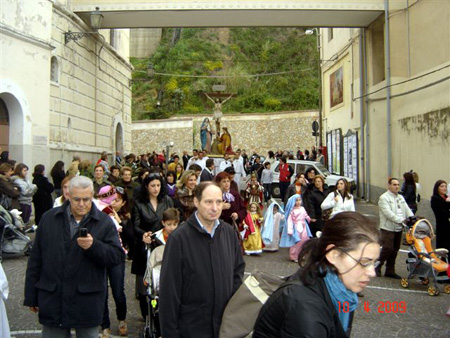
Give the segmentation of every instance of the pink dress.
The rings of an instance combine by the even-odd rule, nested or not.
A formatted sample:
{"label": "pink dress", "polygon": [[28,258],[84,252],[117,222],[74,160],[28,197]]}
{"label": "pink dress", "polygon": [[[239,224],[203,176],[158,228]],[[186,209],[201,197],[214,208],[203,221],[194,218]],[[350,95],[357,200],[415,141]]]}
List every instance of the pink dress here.
{"label": "pink dress", "polygon": [[287,219],[288,235],[293,235],[294,231],[297,231],[301,240],[291,247],[289,251],[290,259],[296,261],[298,260],[298,256],[301,250],[302,246],[309,238],[307,229],[308,227],[306,219],[309,223],[310,219],[304,207],[300,207],[298,208],[294,208]]}

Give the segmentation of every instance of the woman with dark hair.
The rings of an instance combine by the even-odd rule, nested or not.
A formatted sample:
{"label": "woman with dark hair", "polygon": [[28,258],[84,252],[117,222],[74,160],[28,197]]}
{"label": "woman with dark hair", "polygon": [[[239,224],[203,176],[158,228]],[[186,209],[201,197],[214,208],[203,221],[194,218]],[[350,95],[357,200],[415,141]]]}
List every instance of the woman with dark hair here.
{"label": "woman with dark hair", "polygon": [[39,164],[35,166],[33,176],[34,177],[33,182],[37,187],[37,191],[33,197],[33,202],[35,210],[35,224],[38,225],[42,216],[45,212],[53,207],[53,200],[51,194],[54,190],[54,186],[49,182],[48,178],[44,176],[45,174],[45,168],[43,164]]}
{"label": "woman with dark hair", "polygon": [[257,338],[276,337],[350,337],[353,316],[358,304],[357,293],[361,292],[376,275],[375,270],[380,251],[378,226],[366,217],[356,212],[343,212],[332,218],[323,229],[322,235],[318,238],[311,239],[305,243],[298,258],[300,269],[276,291],[272,294],[263,306],[256,321],[253,336]]}
{"label": "woman with dark hair", "polygon": [[288,187],[285,195],[284,204],[286,207],[288,201],[290,197],[296,194],[303,195],[307,187],[307,182],[304,174],[299,172],[296,175],[294,183],[290,184]]}
{"label": "woman with dark hair", "polygon": [[328,195],[322,203],[321,206],[322,211],[332,209],[330,216],[330,218],[334,217],[338,213],[346,211],[355,211],[355,206],[353,197],[350,193],[350,188],[348,183],[346,179],[342,178],[336,182],[336,185],[334,191],[329,193]]}
{"label": "woman with dark hair", "polygon": [[273,164],[276,160],[274,152],[271,150],[269,151],[268,152],[268,156],[265,160],[264,163],[269,162],[272,166]]}
{"label": "woman with dark hair", "polygon": [[[116,306],[116,316],[119,323],[118,328],[119,336],[128,336],[128,330],[126,322],[127,306],[126,297],[124,288],[125,284],[125,260],[119,264],[108,268],[109,283]],[[108,193],[105,195],[111,195],[102,200],[105,202],[108,198],[112,199],[109,203],[111,213],[109,214],[113,219],[120,232],[119,235],[122,240],[122,245],[124,248],[127,242],[123,239],[126,235],[128,227],[128,222],[131,217],[130,213],[127,192],[121,187],[112,187],[112,192],[116,192],[114,194]],[[103,319],[101,326],[102,330],[102,337],[109,337],[111,333],[110,324],[110,320],[108,302],[108,297],[106,297]],[[104,196],[98,196],[101,198]]]}
{"label": "woman with dark hair", "polygon": [[197,185],[197,180],[198,176],[195,171],[191,170],[185,171],[176,185],[177,189],[174,196],[174,203],[176,207],[180,212],[180,219],[182,222],[187,220],[192,214],[196,209],[194,202],[194,190]]}
{"label": "woman with dark hair", "polygon": [[450,251],[450,198],[447,194],[447,182],[443,180],[438,180],[435,184],[433,190],[433,194],[431,198],[431,207],[434,213],[436,220],[436,248],[445,248]]}
{"label": "woman with dark hair", "polygon": [[136,275],[136,291],[139,296],[141,314],[145,320],[147,313],[146,288],[143,283],[143,279],[147,264],[147,257],[144,242],[144,237],[148,237],[163,227],[161,222],[164,211],[174,206],[171,198],[166,195],[166,191],[164,181],[160,174],[152,173],[147,176],[143,181],[138,199],[135,201],[132,212],[132,216],[135,238],[135,250],[133,259],[131,272]]}
{"label": "woman with dark hair", "polygon": [[174,171],[171,171],[169,170],[166,175],[166,183],[167,195],[172,198],[175,196],[176,188],[176,175]]}
{"label": "woman with dark hair", "polygon": [[13,180],[14,186],[20,190],[20,194],[18,199],[22,213],[21,215],[24,225],[28,223],[31,216],[32,210],[32,196],[36,193],[37,189],[36,185],[27,180],[28,166],[20,162],[15,168],[14,175],[11,179]]}
{"label": "woman with dark hair", "polygon": [[61,183],[65,176],[64,166],[64,162],[59,160],[54,165],[51,171],[51,178],[52,176],[56,197],[57,197],[61,196]]}
{"label": "woman with dark hair", "polygon": [[313,181],[314,185],[310,191],[308,191],[306,199],[307,199],[307,203],[305,204],[305,208],[307,212],[311,219],[310,226],[311,233],[315,238],[317,231],[321,231],[324,225],[324,221],[322,217],[322,211],[321,206],[323,202],[328,194],[328,187],[325,183],[324,178],[320,175],[316,175]]}
{"label": "woman with dark hair", "polygon": [[404,181],[403,185],[401,189],[401,193],[403,196],[408,206],[415,215],[417,211],[416,194],[416,186],[413,175],[411,172],[405,172],[403,175]]}

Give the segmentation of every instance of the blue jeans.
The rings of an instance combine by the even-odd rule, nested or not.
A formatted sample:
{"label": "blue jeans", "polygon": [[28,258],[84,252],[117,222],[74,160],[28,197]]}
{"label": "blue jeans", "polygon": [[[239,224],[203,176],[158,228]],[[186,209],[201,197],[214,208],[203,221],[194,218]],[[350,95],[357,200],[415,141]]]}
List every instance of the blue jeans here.
{"label": "blue jeans", "polygon": [[[121,321],[126,319],[127,306],[126,301],[126,297],[124,289],[125,269],[125,260],[118,265],[112,267],[108,269],[107,274],[109,278],[110,285],[112,293],[116,306],[116,315],[118,320]],[[105,301],[105,307],[101,329],[110,328],[110,322],[108,302],[108,292]]]}
{"label": "blue jeans", "polygon": [[271,199],[271,188],[272,190],[271,185],[273,184],[269,183],[265,183],[264,185],[263,183],[264,191],[264,201],[267,202]]}
{"label": "blue jeans", "polygon": [[[42,338],[70,338],[71,336],[69,328],[60,328],[45,326],[44,324],[42,332]],[[98,338],[99,330],[98,326],[87,328],[75,328],[77,338]]]}

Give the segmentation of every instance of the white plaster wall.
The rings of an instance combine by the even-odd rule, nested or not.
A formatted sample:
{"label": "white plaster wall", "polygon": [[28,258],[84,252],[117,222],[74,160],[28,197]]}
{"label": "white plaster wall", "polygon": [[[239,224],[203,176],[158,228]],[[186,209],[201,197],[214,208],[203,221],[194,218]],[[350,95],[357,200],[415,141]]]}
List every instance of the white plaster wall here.
{"label": "white plaster wall", "polygon": [[0,46],[0,72],[1,76],[0,87],[0,94],[7,104],[10,116],[10,153],[15,160],[26,163],[31,167],[38,163],[46,163],[49,159],[48,149],[49,101],[49,65],[51,49],[49,42],[49,35],[51,24],[51,3],[47,1],[37,1],[32,3],[28,1],[4,0],[0,9],[1,13]]}
{"label": "white plaster wall", "polygon": [[[392,176],[402,178],[403,173],[412,169],[419,173],[422,190],[421,214],[433,219],[429,206],[429,201],[435,181],[439,179],[449,180],[450,154],[450,25],[448,19],[450,12],[450,2],[442,1],[438,7],[432,2],[422,1],[402,12],[390,13],[390,29],[391,94]],[[388,177],[387,158],[387,110],[385,80],[372,85],[374,62],[379,62],[379,57],[384,51],[373,46],[380,46],[374,40],[372,29],[378,30],[383,23],[378,22],[367,30],[368,81],[369,85],[368,92],[373,94],[368,96],[370,154],[369,158],[371,194],[370,198],[376,202],[380,193],[385,191]],[[344,115],[350,107],[346,104],[342,108],[330,111],[326,104],[329,99],[327,95],[327,76],[331,69],[324,69],[324,114],[328,126],[333,127],[341,126],[343,131],[349,127],[357,128],[359,124],[359,103],[354,104],[354,124]],[[352,43],[350,63],[354,66],[345,68],[345,78],[353,79],[354,93],[359,96],[359,48],[357,39]],[[345,37],[338,46],[324,43],[325,55],[333,55],[346,47]],[[343,56],[337,63],[345,63],[347,56]],[[349,91],[352,81],[344,84]]]}
{"label": "white plaster wall", "polygon": [[56,46],[52,54],[58,58],[60,69],[59,83],[52,82],[51,86],[50,107],[50,144],[52,151],[52,162],[61,159],[68,163],[74,154],[78,154],[84,159],[90,159],[96,161],[102,151],[107,151],[112,155],[116,150],[116,132],[118,123],[122,126],[123,133],[122,137],[123,145],[119,145],[119,150],[129,152],[131,148],[131,93],[128,81],[131,76],[131,64],[118,52],[123,51],[128,57],[129,41],[127,30],[116,31],[116,48],[112,48],[109,44],[109,30],[100,31],[107,38],[103,40],[90,36],[64,44],[64,31],[87,31],[88,27],[79,20],[71,18],[70,11],[55,5],[53,12],[53,27],[52,42]]}

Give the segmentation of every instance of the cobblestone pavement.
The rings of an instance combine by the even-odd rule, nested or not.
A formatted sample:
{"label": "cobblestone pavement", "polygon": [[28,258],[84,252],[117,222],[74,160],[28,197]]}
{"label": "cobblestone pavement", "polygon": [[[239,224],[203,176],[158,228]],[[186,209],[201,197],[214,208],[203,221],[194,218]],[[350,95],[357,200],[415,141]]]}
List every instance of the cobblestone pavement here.
{"label": "cobblestone pavement", "polygon": [[[402,289],[399,281],[382,277],[374,279],[364,292],[364,296],[361,300],[354,319],[352,337],[450,337],[450,319],[444,315],[450,305],[450,295],[442,293],[436,297],[430,297],[418,280],[411,281],[409,289]],[[11,337],[40,337],[40,326],[36,316],[23,306],[23,287],[27,258],[23,256],[4,258],[3,265],[10,284],[10,297],[6,304],[11,329],[13,333]],[[287,249],[283,249],[276,253],[265,253],[260,256],[245,256],[247,272],[257,269],[266,271],[283,276],[291,274],[296,271],[298,265],[289,261]],[[129,328],[129,337],[138,337],[140,330],[144,324],[140,317],[138,304],[134,297],[134,276],[130,274],[131,262],[127,262],[126,281],[126,288],[128,304],[127,320]],[[358,202],[356,207],[358,211],[378,221],[378,209],[376,205]],[[397,272],[401,275],[406,277],[407,273],[405,261],[406,253],[401,251],[397,259]],[[115,311],[114,303],[110,296],[110,309],[113,335],[117,335],[117,321],[114,317]],[[397,305],[406,306],[406,313],[401,313],[397,311]]]}

